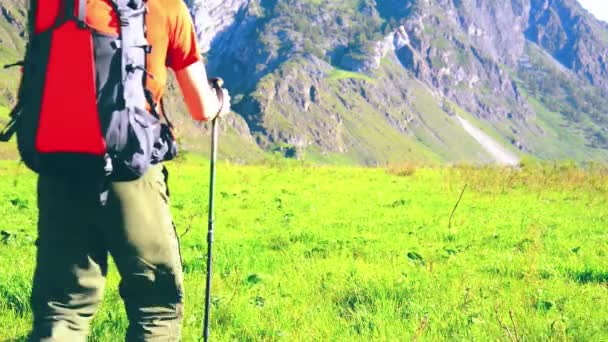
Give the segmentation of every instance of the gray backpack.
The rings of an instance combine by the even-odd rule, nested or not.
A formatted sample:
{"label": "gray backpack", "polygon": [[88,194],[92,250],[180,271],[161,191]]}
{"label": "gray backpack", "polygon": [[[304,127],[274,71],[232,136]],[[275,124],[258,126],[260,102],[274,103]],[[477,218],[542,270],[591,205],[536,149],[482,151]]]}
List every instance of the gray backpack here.
{"label": "gray backpack", "polygon": [[20,155],[27,166],[38,173],[51,175],[55,177],[86,178],[120,181],[134,180],[142,176],[150,166],[176,157],[177,149],[171,123],[164,113],[157,113],[157,107],[145,85],[148,76],[153,77],[146,69],[146,59],[152,48],[146,38],[145,18],[147,9],[145,0],[111,0],[119,22],[119,36],[110,36],[96,31],[86,25],[86,0],[31,0],[29,14],[29,39],[23,64],[23,75],[18,97],[18,103],[11,115],[11,120],[0,138],[6,140],[16,133]]}

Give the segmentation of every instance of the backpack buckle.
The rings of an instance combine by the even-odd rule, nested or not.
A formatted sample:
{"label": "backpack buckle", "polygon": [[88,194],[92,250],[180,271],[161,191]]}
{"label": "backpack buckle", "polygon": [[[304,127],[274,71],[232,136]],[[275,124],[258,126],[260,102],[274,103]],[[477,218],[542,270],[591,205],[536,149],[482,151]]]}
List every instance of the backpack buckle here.
{"label": "backpack buckle", "polygon": [[0,131],[0,142],[8,142],[12,137],[16,131],[17,129],[17,118],[13,117],[2,131]]}
{"label": "backpack buckle", "polygon": [[132,73],[138,70],[142,71],[143,73],[151,79],[155,79],[154,75],[147,70],[144,66],[140,65],[129,64],[125,66],[127,72]]}
{"label": "backpack buckle", "polygon": [[129,26],[129,18],[125,16],[120,16],[119,19],[120,25],[121,27],[125,27]]}
{"label": "backpack buckle", "polygon": [[77,25],[79,29],[88,29],[89,27],[86,23],[86,22],[78,20],[77,21],[76,20],[77,24]]}

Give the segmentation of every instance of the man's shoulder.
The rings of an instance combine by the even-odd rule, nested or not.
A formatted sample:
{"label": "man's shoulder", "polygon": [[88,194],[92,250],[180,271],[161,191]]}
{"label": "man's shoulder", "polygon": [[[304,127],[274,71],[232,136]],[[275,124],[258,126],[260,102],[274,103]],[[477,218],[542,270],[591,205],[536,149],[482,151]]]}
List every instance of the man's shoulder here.
{"label": "man's shoulder", "polygon": [[178,13],[186,6],[183,0],[148,0],[148,5],[151,12],[156,10],[163,14],[170,16],[175,15]]}

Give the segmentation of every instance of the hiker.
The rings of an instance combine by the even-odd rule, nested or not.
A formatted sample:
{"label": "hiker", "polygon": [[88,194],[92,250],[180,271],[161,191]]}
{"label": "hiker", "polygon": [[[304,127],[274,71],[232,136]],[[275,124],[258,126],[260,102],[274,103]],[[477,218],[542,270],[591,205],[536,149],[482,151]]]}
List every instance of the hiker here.
{"label": "hiker", "polygon": [[[159,162],[131,180],[112,180],[103,186],[98,182],[72,177],[56,177],[40,171],[38,182],[38,205],[39,209],[37,251],[37,259],[32,292],[33,328],[29,338],[33,341],[86,341],[90,323],[102,299],[109,255],[114,259],[121,277],[119,291],[125,305],[129,322],[127,341],[176,341],[180,339],[184,297],[182,268],[177,235],[170,213],[167,169]],[[32,0],[31,4],[39,7],[38,15],[49,15],[54,6],[68,14],[63,22],[52,17],[48,22],[57,27],[56,36],[51,37],[50,50],[81,63],[96,63],[69,54],[83,53],[87,49],[78,45],[82,36],[91,30],[95,39],[108,39],[107,50],[125,58],[126,52],[120,52],[120,43],[115,40],[119,33],[145,37],[147,45],[133,47],[145,52],[146,62],[141,65],[128,65],[125,78],[119,73],[102,76],[97,72],[97,85],[112,78],[124,83],[125,103],[129,103],[132,88],[136,90],[144,80],[150,112],[161,114],[160,105],[169,68],[173,70],[191,115],[195,120],[206,121],[230,112],[229,95],[224,89],[222,102],[208,84],[191,17],[183,0],[79,0]],[[86,93],[86,82],[71,87],[78,93],[70,94],[51,86],[78,77],[88,77],[85,73],[71,72],[55,77],[47,71],[47,97],[41,100],[43,112],[55,104],[52,96],[69,96],[73,106],[80,106],[74,120],[82,119],[84,128],[86,98],[96,95]],[[20,151],[27,165],[37,171],[35,163],[43,163],[45,156],[27,161],[26,133],[21,133],[27,120],[22,122],[17,130]],[[36,143],[37,153],[42,154],[46,136],[38,131]],[[56,130],[73,123],[69,120],[55,120]],[[71,172],[86,172],[84,157],[83,164],[73,165]],[[55,139],[49,139],[48,144],[74,144],[74,141],[58,142],[62,135]],[[22,93],[24,107],[36,102]],[[146,27],[139,28],[135,20],[142,17]],[[68,62],[49,60],[49,71],[57,63]],[[126,84],[134,74],[135,87]],[[59,103],[69,112],[71,103]],[[28,63],[26,58],[24,78],[28,76]],[[149,120],[144,116],[133,116],[138,120]],[[78,26],[69,24],[70,20],[77,21]],[[144,131],[153,124],[139,127]],[[40,125],[46,124],[41,114]],[[60,41],[63,45],[53,50]],[[49,154],[48,158],[59,157]]]}

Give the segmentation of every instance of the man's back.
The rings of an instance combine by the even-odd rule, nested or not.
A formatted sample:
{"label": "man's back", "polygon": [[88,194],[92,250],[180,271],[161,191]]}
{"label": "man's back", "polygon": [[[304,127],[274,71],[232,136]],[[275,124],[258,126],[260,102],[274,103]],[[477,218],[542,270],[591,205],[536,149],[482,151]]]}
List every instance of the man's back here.
{"label": "man's back", "polygon": [[[147,60],[147,70],[154,77],[147,80],[147,88],[151,91],[156,102],[161,98],[167,78],[167,67],[178,71],[200,60],[200,52],[197,45],[195,31],[192,26],[189,12],[182,0],[147,0],[148,12],[146,16],[147,39],[153,48]],[[87,0],[87,24],[96,31],[106,34],[113,35],[118,35],[118,20],[110,0]]]}
{"label": "man's back", "polygon": [[[41,175],[38,182],[38,227],[37,260],[32,292],[33,327],[30,341],[86,341],[90,323],[101,301],[108,267],[107,257],[112,255],[121,277],[120,293],[124,301],[129,321],[127,340],[146,341],[150,340],[179,341],[183,315],[183,276],[177,236],[170,211],[168,184],[168,171],[161,163],[151,167],[139,178],[132,181],[110,182],[106,202],[100,205],[100,185],[96,182],[76,182],[71,179]],[[223,106],[208,86],[206,73],[197,47],[195,31],[187,8],[181,0],[147,0],[146,39],[152,49],[146,59],[145,71],[154,76],[147,79],[146,86],[152,93],[156,102],[161,98],[167,75],[167,67],[173,69],[193,118],[200,120],[211,119],[229,110],[229,101]],[[111,0],[79,0],[87,3],[86,24],[100,34],[118,36],[119,23]],[[110,39],[114,48],[124,43]],[[38,0],[37,4],[49,4],[51,0]],[[74,43],[69,49],[83,48]],[[140,5],[143,0],[133,0]],[[126,0],[120,0],[122,8]]]}

